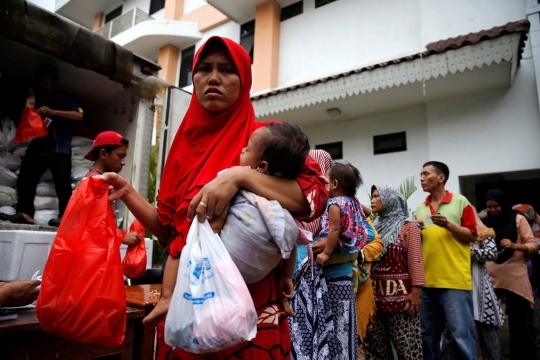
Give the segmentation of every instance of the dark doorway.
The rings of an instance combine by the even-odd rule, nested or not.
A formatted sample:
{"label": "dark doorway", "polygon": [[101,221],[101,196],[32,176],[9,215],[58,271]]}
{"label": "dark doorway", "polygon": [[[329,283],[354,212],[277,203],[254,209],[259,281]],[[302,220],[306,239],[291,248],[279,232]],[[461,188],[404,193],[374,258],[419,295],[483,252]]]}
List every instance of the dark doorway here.
{"label": "dark doorway", "polygon": [[471,203],[477,207],[478,211],[485,209],[484,194],[491,189],[499,189],[504,192],[508,201],[512,205],[522,203],[531,204],[536,210],[540,209],[540,169],[538,170],[532,170],[512,172],[508,172],[496,174],[486,174],[460,177],[460,183],[461,193],[468,198]]}

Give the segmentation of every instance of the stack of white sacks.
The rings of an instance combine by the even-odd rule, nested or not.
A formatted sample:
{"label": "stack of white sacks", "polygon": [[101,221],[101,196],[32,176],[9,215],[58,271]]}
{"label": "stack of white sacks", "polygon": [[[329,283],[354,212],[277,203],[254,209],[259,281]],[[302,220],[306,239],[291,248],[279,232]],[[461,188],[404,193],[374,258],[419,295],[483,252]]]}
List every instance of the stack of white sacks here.
{"label": "stack of white sacks", "polygon": [[[0,212],[8,214],[15,214],[15,207],[17,200],[17,194],[16,187],[22,159],[25,155],[29,145],[29,142],[13,144],[13,139],[16,133],[16,127],[13,121],[7,118],[0,119]],[[59,207],[58,200],[51,172],[47,170],[40,180],[36,190],[36,196],[34,202],[35,210],[34,220],[37,225],[48,225],[49,220],[58,218],[59,213],[58,209]],[[84,155],[91,149],[93,140],[84,137],[74,136],[72,140],[72,187],[74,190],[89,169],[93,162],[84,159]]]}

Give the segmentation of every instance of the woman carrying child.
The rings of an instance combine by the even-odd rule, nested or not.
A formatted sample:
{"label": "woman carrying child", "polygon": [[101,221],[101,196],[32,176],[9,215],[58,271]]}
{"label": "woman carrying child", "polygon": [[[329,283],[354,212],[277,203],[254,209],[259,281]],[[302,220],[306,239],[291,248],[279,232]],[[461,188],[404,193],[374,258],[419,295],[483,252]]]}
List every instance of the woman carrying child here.
{"label": "woman carrying child", "polygon": [[[275,200],[301,220],[310,221],[318,217],[324,209],[327,198],[327,191],[318,165],[309,157],[301,174],[293,180],[267,174],[239,166],[240,154],[255,130],[268,124],[255,122],[254,110],[249,97],[252,81],[250,57],[240,45],[226,38],[211,37],[198,51],[194,59],[193,70],[194,91],[190,105],[173,142],[167,159],[157,200],[157,209],[142,198],[126,181],[116,174],[104,174],[101,178],[115,189],[110,199],[120,198],[139,221],[164,244],[170,244],[171,256],[166,264],[164,282],[171,277],[176,278],[180,253],[184,247],[191,220],[195,215],[201,223],[208,217],[211,223],[221,215],[241,187],[269,200]],[[214,359],[284,359],[290,356],[290,337],[287,319],[281,307],[277,276],[275,269],[261,280],[248,286],[258,314],[257,336],[253,340],[217,353],[200,356],[170,348],[163,340],[163,320],[158,326],[156,359],[200,359],[208,357]],[[150,320],[154,321],[167,311],[169,305],[163,301]],[[163,288],[162,297],[170,296]],[[217,176],[222,169],[228,170]]]}
{"label": "woman carrying child", "polygon": [[[330,199],[325,213],[322,218],[322,227],[319,235],[320,241],[326,245],[313,253],[317,256],[317,263],[314,270],[315,280],[311,286],[306,287],[304,283],[312,278],[308,262],[303,263],[298,270],[299,284],[292,308],[297,312],[292,335],[293,349],[293,357],[299,353],[303,356],[315,356],[320,359],[356,359],[358,346],[355,299],[352,279],[353,267],[357,260],[362,261],[361,249],[368,241],[370,227],[358,201],[355,197],[356,192],[361,183],[360,172],[350,164],[334,164],[330,172]],[[309,322],[313,320],[303,314],[315,315],[319,317],[315,325]],[[313,339],[317,343],[311,348],[304,338]],[[320,316],[322,312],[327,315],[331,314],[332,323]],[[318,308],[318,314],[311,314],[314,305]],[[308,294],[314,286],[318,295]],[[318,304],[313,304],[314,299]],[[308,330],[309,334],[303,332]]]}
{"label": "woman carrying child", "polygon": [[373,326],[367,333],[364,345],[366,359],[384,360],[388,358],[387,345],[390,340],[398,354],[399,359],[407,359],[414,360],[423,358],[419,315],[421,302],[420,297],[420,287],[425,284],[424,265],[421,244],[421,234],[418,224],[412,220],[408,220],[408,209],[405,197],[396,189],[388,185],[372,186],[371,192],[372,198],[371,205],[373,212],[379,214],[374,224],[384,244],[383,253],[371,268],[371,276],[377,307],[377,311],[373,318]]}

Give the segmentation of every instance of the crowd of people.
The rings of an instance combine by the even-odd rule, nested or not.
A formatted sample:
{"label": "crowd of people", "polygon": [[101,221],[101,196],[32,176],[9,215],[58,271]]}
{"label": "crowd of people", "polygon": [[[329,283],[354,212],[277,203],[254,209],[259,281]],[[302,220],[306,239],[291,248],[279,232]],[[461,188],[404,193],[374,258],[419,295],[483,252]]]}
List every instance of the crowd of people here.
{"label": "crowd of people", "polygon": [[[355,195],[362,184],[361,172],[350,164],[333,163],[331,156],[322,150],[309,151],[308,140],[298,127],[276,122],[256,122],[249,95],[251,88],[251,58],[241,46],[227,38],[211,37],[198,51],[194,59],[192,100],[168,154],[155,207],[142,198],[127,181],[118,175],[128,142],[113,135],[88,156],[96,162],[88,176],[96,176],[111,186],[110,200],[122,200],[133,214],[171,252],[164,269],[162,298],[153,312],[144,319],[144,325],[157,325],[156,359],[286,359],[354,359],[358,358],[387,360],[393,347],[401,359],[477,359],[477,341],[484,360],[501,358],[498,329],[506,319],[500,304],[504,302],[509,322],[512,359],[534,359],[539,342],[533,322],[540,321],[540,303],[535,301],[532,284],[537,289],[533,263],[528,273],[527,259],[534,263],[538,247],[533,229],[538,237],[540,218],[530,206],[521,204],[512,209],[501,190],[490,190],[485,197],[486,217],[482,218],[464,196],[452,193],[445,188],[451,170],[443,163],[429,160],[420,171],[421,188],[429,194],[410,216],[406,199],[396,188],[383,184],[371,186],[371,207],[360,204]],[[309,232],[313,242],[286,251],[288,258],[247,286],[258,314],[257,336],[252,340],[213,354],[197,355],[171,348],[164,340],[164,323],[176,282],[180,254],[185,245],[191,221],[209,222],[216,233],[223,230],[233,199],[241,189],[278,203],[298,220],[300,229]],[[263,316],[270,312],[275,315],[269,322]]]}

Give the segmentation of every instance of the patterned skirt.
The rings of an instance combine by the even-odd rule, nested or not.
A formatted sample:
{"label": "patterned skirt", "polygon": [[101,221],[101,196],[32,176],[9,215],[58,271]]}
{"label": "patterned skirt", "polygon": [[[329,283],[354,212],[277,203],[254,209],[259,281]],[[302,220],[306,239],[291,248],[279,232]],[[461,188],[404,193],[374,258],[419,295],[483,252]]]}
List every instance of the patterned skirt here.
{"label": "patterned skirt", "polygon": [[164,320],[159,324],[157,330],[157,339],[156,360],[171,360],[175,359],[188,360],[202,359],[223,360],[229,359],[240,360],[275,360],[290,359],[290,333],[286,315],[283,311],[279,299],[280,295],[277,285],[277,279],[274,271],[257,283],[247,285],[258,313],[257,334],[253,340],[216,353],[201,355],[192,354],[178,349],[173,349],[164,342]]}
{"label": "patterned skirt", "polygon": [[291,357],[296,360],[342,360],[357,359],[358,343],[355,300],[351,277],[344,277],[327,279],[323,279],[321,267],[314,263],[313,274],[309,262],[305,262],[298,268],[297,285],[290,305],[296,313],[296,318],[288,318],[291,330]]}

